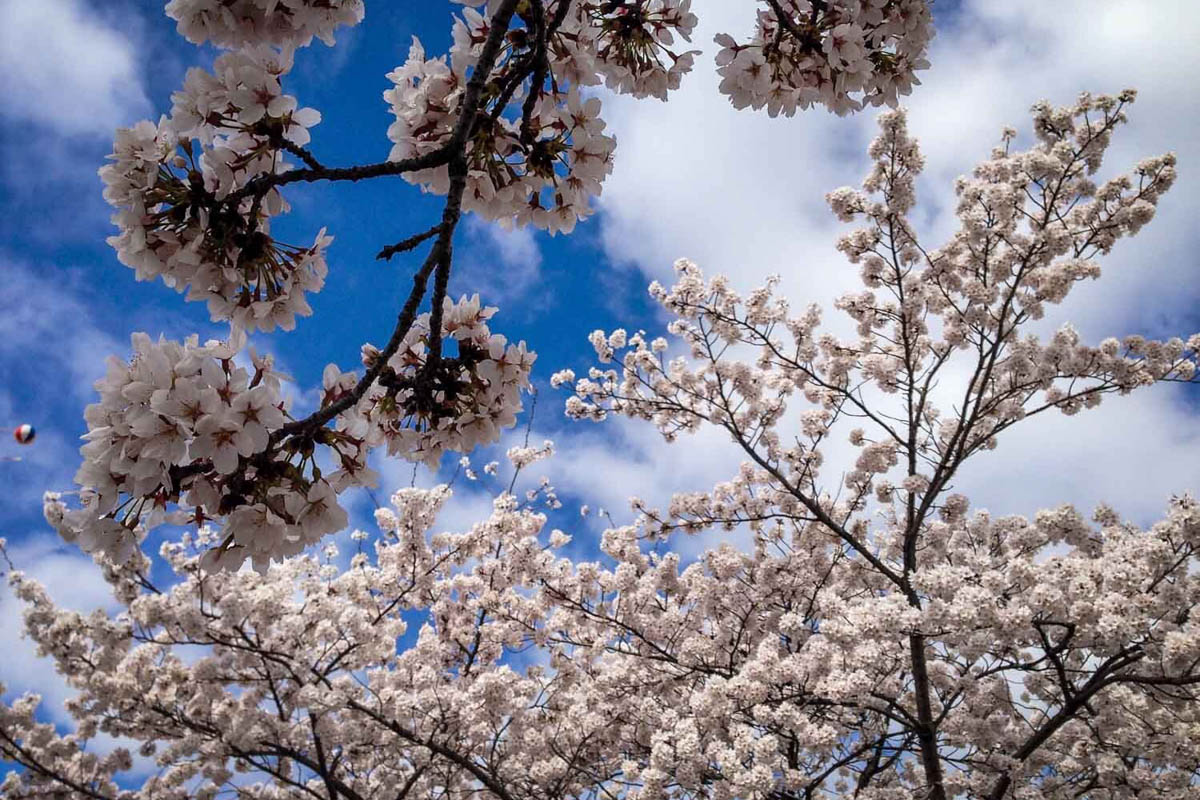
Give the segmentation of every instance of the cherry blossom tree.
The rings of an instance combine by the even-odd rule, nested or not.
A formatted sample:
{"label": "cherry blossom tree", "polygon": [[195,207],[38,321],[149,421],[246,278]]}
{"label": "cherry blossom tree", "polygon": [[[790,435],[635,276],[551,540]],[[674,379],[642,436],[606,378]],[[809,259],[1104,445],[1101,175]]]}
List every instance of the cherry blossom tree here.
{"label": "cherry blossom tree", "polygon": [[[1162,520],[1140,528],[1103,506],[1088,519],[1071,507],[995,519],[952,490],[961,468],[1025,418],[1056,411],[1071,415],[1159,382],[1195,383],[1200,335],[1154,342],[1135,335],[1088,345],[1068,324],[1042,339],[1032,329],[1079,281],[1099,277],[1099,258],[1150,221],[1176,174],[1173,154],[1143,160],[1131,173],[1096,184],[1104,155],[1135,95],[1083,96],[1072,107],[1033,106],[1034,145],[1017,151],[1015,130],[957,188],[959,229],[937,250],[922,245],[910,217],[922,158],[901,110],[884,112],[864,186],[828,194],[834,214],[863,225],[838,242],[865,287],[838,300],[857,337],[822,332],[820,308],[793,313],[772,282],[741,297],[728,280],[680,259],[676,284],[650,287],[677,342],[619,330],[591,335],[600,367],[551,380],[572,389],[567,415],[596,422],[615,414],[652,422],[666,439],[714,426],[745,454],[726,482],[657,507],[634,497],[632,522],[605,530],[598,561],[566,557],[570,534],[548,525],[560,503],[549,479],[516,493],[521,472],[553,454],[553,445],[512,447],[507,484],[493,462],[482,473],[497,486],[492,514],[462,532],[434,527],[450,488],[399,490],[344,570],[305,549],[348,525],[339,494],[377,481],[366,460],[372,450],[427,465],[497,440],[519,415],[535,355],[492,330],[494,307],[446,292],[460,215],[566,233],[589,212],[616,151],[588,86],[665,100],[696,54],[671,49],[697,25],[688,0],[471,0],[455,20],[449,57],[429,58],[418,40],[390,80],[392,154],[380,164],[329,167],[307,146],[321,115],[282,90],[295,50],[364,18],[359,0],[172,0],[166,8],[188,40],[222,49],[210,70],[190,70],[168,116],[120,131],[103,178],[119,232],[110,241],[139,279],[162,281],[231,326],[227,341],[132,339],[133,359],[112,358],[87,417],[78,507],[48,492],[44,514],[64,538],[92,554],[122,608],[119,614],[67,612],[11,564],[9,582],[26,605],[25,630],[74,688],[71,733],[38,719],[35,694],[0,705],[0,755],[17,766],[0,784],[3,798],[465,798],[864,798],[1187,798],[1200,787],[1199,509],[1191,496],[1173,497]],[[305,246],[272,237],[290,183],[363,180],[391,174],[446,199],[438,222],[380,251],[381,260],[429,246],[386,344],[361,347],[362,375],[327,366],[317,411],[293,416],[272,358],[247,348],[247,333],[292,328],[324,281],[332,239],[323,229]],[[839,114],[894,102],[915,83],[932,29],[921,0],[766,0],[748,43],[718,34],[717,67],[730,102],[779,114],[820,104]],[[143,546],[148,530],[166,522],[187,530],[158,550],[175,580],[156,587]],[[119,737],[159,770],[130,789],[131,750],[88,748],[99,735]],[[686,560],[680,537],[737,530],[749,544],[722,543]],[[834,436],[857,448],[853,468],[830,481]]]}
{"label": "cherry blossom tree", "polygon": [[[1092,179],[1134,93],[1081,98],[1070,108],[1034,105],[1035,146],[1014,153],[1012,129],[989,159],[956,184],[959,230],[939,249],[921,245],[909,216],[922,158],[901,110],[883,113],[863,191],[845,187],[827,195],[838,218],[862,222],[838,247],[861,271],[864,291],[843,296],[836,305],[857,325],[856,339],[820,332],[820,308],[794,315],[769,284],[741,298],[721,275],[707,280],[696,265],[680,259],[674,287],[651,286],[687,353],[668,361],[666,341],[598,331],[591,338],[600,362],[620,361],[620,369],[593,368],[586,379],[559,372],[556,383],[575,382],[567,413],[596,421],[614,413],[651,421],[668,440],[706,425],[723,430],[747,457],[734,476],[710,491],[676,496],[665,511],[635,499],[636,522],[607,532],[602,546],[614,569],[579,568],[568,578],[545,581],[552,621],[527,620],[531,631],[544,630],[556,658],[603,644],[594,674],[640,686],[626,739],[640,745],[624,774],[653,796],[695,793],[717,797],[1014,798],[1193,797],[1200,782],[1200,626],[1193,612],[1200,598],[1200,510],[1192,496],[1174,497],[1163,520],[1143,531],[1101,507],[1090,522],[1071,506],[1040,512],[1033,520],[975,512],[951,487],[965,460],[994,447],[1010,426],[1054,410],[1073,416],[1103,400],[1163,381],[1196,382],[1200,335],[1154,342],[1135,335],[1087,346],[1069,324],[1044,341],[1028,329],[1081,281],[1099,276],[1098,258],[1146,224],[1176,175],[1173,154],[1143,160],[1132,172],[1097,185]],[[689,566],[654,546],[672,535],[741,526],[754,531],[751,550],[720,545]],[[825,477],[823,448],[840,429],[859,454],[840,482]]]}
{"label": "cherry blossom tree", "polygon": [[[1200,600],[1200,510],[1192,496],[1173,497],[1162,520],[1142,529],[1101,506],[1090,520],[1071,507],[996,519],[950,489],[966,460],[997,446],[1007,429],[1039,413],[1082,413],[1104,399],[1165,382],[1195,382],[1200,335],[1157,342],[1134,336],[1086,345],[1068,324],[1043,341],[1029,328],[1080,281],[1099,276],[1098,258],[1146,224],[1176,175],[1174,155],[1156,156],[1099,185],[1093,178],[1134,94],[1114,97],[1083,95],[1073,107],[1034,106],[1035,145],[1015,152],[1015,130],[957,188],[960,228],[937,250],[921,245],[909,217],[922,158],[901,110],[883,114],[864,186],[827,195],[835,214],[863,225],[839,241],[866,287],[836,304],[857,326],[856,339],[821,333],[818,307],[795,315],[769,284],[741,298],[727,281],[680,259],[674,287],[651,286],[684,349],[668,361],[669,341],[619,330],[591,336],[600,365],[582,379],[561,371],[552,382],[573,387],[568,414],[599,421],[613,413],[651,421],[668,440],[706,425],[722,429],[746,456],[728,480],[704,492],[677,494],[665,511],[633,498],[634,521],[604,531],[599,562],[562,557],[569,534],[545,527],[558,499],[546,480],[522,496],[498,490],[492,514],[462,533],[435,532],[432,524],[449,488],[400,490],[376,516],[381,538],[343,570],[305,554],[253,571],[209,571],[205,562],[220,534],[208,525],[160,548],[178,581],[161,591],[146,579],[147,555],[94,554],[124,608],[117,616],[60,611],[37,583],[14,571],[9,580],[27,605],[26,630],[80,693],[68,706],[79,728],[66,736],[35,718],[36,695],[0,709],[0,753],[23,768],[3,782],[4,797],[187,798],[234,792],[247,797],[737,798],[1186,798],[1200,785],[1200,628],[1193,612]],[[161,770],[132,790],[114,780],[132,761],[128,749],[100,757],[84,747],[98,732],[134,740]],[[750,546],[716,545],[689,563],[669,547],[677,537],[725,529],[746,532]],[[825,479],[823,451],[839,431],[859,453],[837,484]],[[515,473],[553,453],[550,443],[509,450]]]}

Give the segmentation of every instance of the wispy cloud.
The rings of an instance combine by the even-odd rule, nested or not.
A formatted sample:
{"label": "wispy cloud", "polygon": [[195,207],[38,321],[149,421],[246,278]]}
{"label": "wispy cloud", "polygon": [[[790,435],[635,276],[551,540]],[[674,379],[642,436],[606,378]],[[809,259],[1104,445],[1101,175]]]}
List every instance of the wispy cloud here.
{"label": "wispy cloud", "polygon": [[[0,294],[0,416],[0,428],[28,422],[38,427],[36,442],[18,450],[6,433],[0,454],[21,456],[22,462],[0,464],[6,489],[1,507],[21,515],[35,513],[43,490],[69,488],[78,460],[76,434],[82,430],[82,407],[94,398],[93,383],[104,374],[106,356],[125,353],[129,347],[106,332],[83,296],[70,290],[67,271],[38,268],[0,252],[0,272],[5,278]],[[63,419],[72,421],[70,427],[64,426]]]}
{"label": "wispy cloud", "polygon": [[105,358],[110,354],[122,352],[129,348],[101,329],[93,311],[82,297],[69,289],[68,273],[58,269],[37,271],[29,265],[0,253],[0,268],[5,276],[3,293],[6,297],[4,312],[0,317],[0,352],[4,359],[4,371],[12,371],[14,379],[24,375],[32,379],[53,372],[62,377],[51,382],[59,397],[64,389],[79,398],[92,396],[92,382],[103,375]]}
{"label": "wispy cloud", "polygon": [[541,277],[542,255],[532,229],[527,228],[505,231],[497,225],[483,222],[474,215],[469,215],[464,222],[465,241],[456,254],[456,274],[452,288],[456,291],[478,291],[485,303],[503,305],[505,310],[522,308],[529,312],[546,302],[546,290],[538,285]]}
{"label": "wispy cloud", "polygon": [[135,43],[120,31],[100,19],[88,5],[74,0],[57,0],[53,2],[18,2],[0,3],[0,91],[5,97],[0,113],[14,119],[42,124],[63,135],[110,135],[114,127],[127,124],[146,114],[149,107],[135,53]]}

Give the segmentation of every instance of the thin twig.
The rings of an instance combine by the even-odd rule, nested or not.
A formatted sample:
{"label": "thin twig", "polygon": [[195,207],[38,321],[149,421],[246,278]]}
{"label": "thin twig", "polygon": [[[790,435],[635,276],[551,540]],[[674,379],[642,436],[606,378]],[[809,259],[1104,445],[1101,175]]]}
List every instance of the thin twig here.
{"label": "thin twig", "polygon": [[411,250],[428,239],[441,233],[443,229],[443,223],[440,222],[427,230],[409,237],[394,244],[384,247],[376,256],[376,260],[389,260],[395,255]]}
{"label": "thin twig", "polygon": [[325,168],[308,150],[280,136],[276,143],[279,147],[294,155],[305,163],[310,169],[319,170],[324,170]]}

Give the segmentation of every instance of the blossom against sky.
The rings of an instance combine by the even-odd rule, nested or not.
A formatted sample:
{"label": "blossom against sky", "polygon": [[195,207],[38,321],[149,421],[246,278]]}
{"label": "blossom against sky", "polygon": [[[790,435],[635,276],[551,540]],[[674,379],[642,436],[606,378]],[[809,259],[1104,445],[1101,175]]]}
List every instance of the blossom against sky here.
{"label": "blossom against sky", "polygon": [[[719,443],[699,436],[665,448],[649,426],[566,424],[560,415],[563,395],[547,386],[552,371],[591,362],[588,334],[595,328],[661,331],[644,289],[683,255],[749,289],[776,272],[792,304],[827,303],[858,280],[833,246],[842,227],[824,207],[825,192],[862,180],[875,113],[844,119],[815,109],[788,119],[732,109],[717,89],[715,32],[747,35],[753,19],[746,0],[697,1],[696,67],[669,102],[601,95],[618,151],[596,215],[567,236],[504,231],[469,217],[457,244],[453,294],[478,291],[499,310],[492,327],[538,351],[534,380],[540,391],[534,438],[555,437],[560,454],[544,465],[568,506],[589,503],[623,516],[631,493],[661,502],[669,491],[705,488],[734,470]],[[5,98],[0,120],[0,262],[5,278],[0,295],[0,420],[34,423],[40,432],[35,446],[2,450],[25,461],[5,464],[0,527],[22,569],[89,602],[87,562],[59,541],[41,519],[41,491],[70,488],[86,406],[107,354],[129,355],[129,333],[222,335],[201,304],[186,304],[159,283],[137,283],[103,240],[113,232],[96,173],[112,146],[113,128],[164,113],[188,66],[210,64],[214,53],[185,43],[156,2],[53,0],[49,13],[30,15],[31,2],[0,7],[0,62]],[[905,103],[929,164],[918,186],[918,219],[933,242],[950,231],[952,179],[986,156],[1007,124],[1028,135],[1028,107],[1037,99],[1066,104],[1080,91],[1140,90],[1127,131],[1110,153],[1111,172],[1167,150],[1178,151],[1180,180],[1136,245],[1115,248],[1102,281],[1081,289],[1049,326],[1070,318],[1088,341],[1135,331],[1156,335],[1200,329],[1193,207],[1200,194],[1199,96],[1190,85],[1200,60],[1190,44],[1200,33],[1200,17],[1183,0],[1138,6],[1117,2],[977,2],[934,5],[938,33],[923,83]],[[1200,486],[1195,392],[1163,390],[1111,401],[1093,414],[1034,422],[977,463],[962,485],[979,506],[1024,513],[1068,501],[1086,509],[1102,499],[1142,522],[1159,511],[1170,494]],[[299,405],[311,407],[325,364],[356,365],[360,342],[386,337],[415,261],[376,262],[378,247],[425,228],[439,203],[396,178],[356,184],[306,186],[288,194],[294,209],[275,230],[303,242],[322,226],[332,235],[327,283],[293,333],[254,336],[255,346],[275,353]],[[368,2],[366,21],[329,49],[318,44],[300,53],[286,88],[322,114],[311,148],[333,165],[381,160],[390,150],[386,74],[403,62],[414,34],[436,55],[450,43],[450,3]],[[460,479],[445,525],[470,520],[483,499]],[[12,690],[39,685],[36,663],[24,652],[4,674]],[[409,464],[382,465],[381,496],[411,480]],[[0,595],[4,639],[16,641],[12,598]],[[351,523],[370,528],[370,498],[360,497]],[[575,527],[603,524],[574,516]]]}

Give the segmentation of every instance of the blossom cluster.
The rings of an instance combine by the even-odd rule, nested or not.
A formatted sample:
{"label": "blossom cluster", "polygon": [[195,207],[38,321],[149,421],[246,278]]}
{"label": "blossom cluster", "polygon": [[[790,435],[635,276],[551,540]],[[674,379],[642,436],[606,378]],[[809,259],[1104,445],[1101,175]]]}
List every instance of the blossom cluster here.
{"label": "blossom cluster", "polygon": [[177,23],[179,33],[195,45],[210,43],[218,47],[234,49],[249,45],[266,44],[285,49],[307,46],[315,36],[331,47],[334,43],[333,33],[338,27],[355,25],[362,21],[364,14],[363,0],[275,0],[269,3],[262,0],[169,0],[164,12]]}
{"label": "blossom cluster", "polygon": [[[692,0],[577,0],[550,0],[545,7],[546,18],[562,18],[549,43],[551,69],[559,79],[572,86],[593,86],[603,83],[615,92],[641,98],[650,96],[666,101],[669,91],[679,88],[681,77],[693,68],[696,50],[677,52],[671,49],[677,35],[687,43],[699,20],[691,10]],[[489,15],[500,5],[496,0],[452,0],[473,9],[486,5]],[[475,41],[468,31],[456,27],[455,44]],[[481,15],[468,13],[466,17],[470,28],[477,28]]]}
{"label": "blossom cluster", "polygon": [[[691,67],[693,52],[677,54],[668,49],[676,33],[686,39],[696,23],[689,0],[643,0],[625,4],[581,2],[568,9],[547,44],[547,76],[552,88],[531,84],[520,116],[505,115],[501,104],[478,119],[467,151],[468,173],[462,208],[508,226],[530,224],[554,233],[572,231],[577,221],[591,215],[590,198],[600,193],[602,180],[611,172],[615,138],[605,134],[599,97],[584,98],[581,89],[604,81],[617,92],[665,98]],[[393,146],[389,159],[399,161],[435,152],[449,141],[457,123],[468,80],[467,71],[475,66],[491,23],[489,16],[472,8],[484,3],[473,1],[455,23],[450,57],[427,58],[422,44],[415,36],[406,63],[387,76],[396,85],[383,94],[397,120],[387,130]],[[521,31],[509,41],[486,95],[503,95],[502,88],[537,51],[528,31]],[[449,191],[449,166],[438,166],[405,173],[405,179],[440,195]],[[545,16],[558,18],[555,4],[548,6]],[[662,56],[670,57],[670,66],[663,65]]]}
{"label": "blossom cluster", "polygon": [[[481,305],[478,294],[455,302],[446,297],[442,313],[442,336],[456,343],[458,356],[438,359],[435,373],[429,373],[430,314],[419,316],[377,379],[356,406],[339,416],[338,428],[368,444],[385,444],[388,453],[435,467],[445,450],[468,452],[480,445],[495,442],[503,429],[513,426],[522,408],[521,394],[530,388],[530,372],[537,355],[527,349],[524,341],[510,344],[505,336],[491,331],[487,322],[498,309]],[[333,402],[357,382],[353,374],[341,373],[331,366],[324,375],[324,403]],[[365,344],[362,363],[369,368],[375,365],[379,349]]]}
{"label": "blossom cluster", "polygon": [[[209,568],[236,568],[249,557],[260,570],[273,558],[291,556],[345,526],[348,517],[337,496],[352,486],[375,486],[379,477],[367,464],[371,450],[384,445],[390,455],[435,465],[445,450],[466,451],[498,439],[501,430],[514,424],[536,355],[490,331],[486,323],[497,309],[481,306],[478,296],[444,303],[441,336],[457,342],[458,356],[438,360],[435,373],[429,373],[430,314],[419,316],[401,345],[358,402],[336,416],[335,427],[293,440],[279,441],[289,414],[271,358],[250,353],[250,368],[243,366],[242,337],[200,345],[196,336],[180,343],[134,334],[132,361],[110,358],[107,376],[95,384],[101,401],[88,407],[83,462],[74,479],[81,487],[79,509],[69,510],[58,494],[47,495],[44,513],[64,538],[89,552],[105,551],[118,560],[130,558],[144,531],[162,523],[219,523],[226,538],[204,563]],[[360,380],[329,364],[324,373],[321,409],[333,405]],[[372,367],[380,352],[369,345],[363,348],[365,366]]]}
{"label": "blossom cluster", "polygon": [[329,480],[316,472],[305,476],[306,459],[292,452],[270,450],[270,436],[283,425],[288,411],[280,393],[281,379],[269,357],[259,358],[251,352],[252,370],[237,364],[240,341],[199,343],[194,336],[182,343],[133,334],[133,359],[127,363],[111,356],[106,376],[95,384],[101,400],[86,409],[88,428],[76,481],[81,487],[79,508],[70,511],[57,494],[47,494],[44,514],[64,538],[88,552],[105,552],[118,561],[128,560],[144,532],[161,523],[224,521],[227,540],[210,558],[235,567],[249,555],[261,569],[270,557],[294,554],[326,535],[341,529],[347,520]]}
{"label": "blossom cluster", "polygon": [[309,247],[278,242],[270,233],[270,219],[288,210],[288,205],[274,186],[257,193],[246,191],[256,177],[279,174],[290,168],[283,155],[287,147],[307,144],[311,127],[321,120],[318,111],[299,107],[295,98],[282,92],[279,77],[291,68],[291,53],[259,45],[219,55],[212,73],[196,67],[188,71],[183,88],[174,94],[172,113],[155,124],[146,120],[118,132],[110,163],[101,169],[105,199],[118,210],[112,219],[121,231],[109,239],[121,262],[133,269],[138,280],[160,279],[192,300],[205,300],[213,320],[227,320],[243,330],[293,328],[297,317],[312,314],[304,294],[321,289],[327,272],[324,251],[332,240],[322,229]]}
{"label": "blossom cluster", "polygon": [[[569,747],[596,766],[606,741],[592,742],[587,731],[603,729],[606,711],[578,715],[594,690],[557,681],[542,667],[516,668],[505,660],[523,627],[505,611],[511,603],[536,614],[530,595],[537,576],[564,569],[553,550],[566,542],[561,532],[546,532],[544,515],[519,507],[511,493],[497,496],[492,512],[465,532],[434,532],[431,526],[452,493],[443,485],[429,490],[402,489],[377,513],[375,544],[339,568],[337,547],[326,546],[323,558],[299,555],[263,572],[207,572],[201,558],[221,536],[208,526],[163,544],[159,553],[175,574],[173,585],[151,591],[143,573],[147,562],[121,566],[97,556],[121,603],[120,615],[82,614],[59,608],[36,580],[15,571],[8,580],[25,608],[26,627],[42,655],[51,656],[77,694],[68,704],[80,725],[65,737],[34,717],[39,698],[27,695],[0,705],[0,758],[37,767],[10,771],[3,785],[6,798],[32,798],[58,795],[64,777],[105,792],[119,781],[125,787],[133,754],[124,746],[103,757],[87,746],[99,733],[122,738],[159,767],[122,798],[210,797],[228,790],[236,772],[240,793],[272,797],[280,787],[306,783],[315,771],[350,797],[390,796],[405,784],[420,796],[478,797],[480,775],[525,797],[546,797],[564,785],[581,797],[608,777],[574,772],[556,748]],[[545,726],[564,726],[553,748],[545,747]],[[412,645],[398,652],[396,641],[412,627]],[[567,724],[569,714],[586,725],[581,730]]]}
{"label": "blossom cluster", "polygon": [[[571,232],[578,220],[590,215],[589,198],[599,194],[601,181],[611,172],[615,138],[602,134],[605,124],[599,117],[601,101],[597,98],[582,99],[577,89],[571,89],[564,103],[556,104],[548,97],[540,98],[528,121],[537,138],[527,146],[521,143],[521,122],[499,117],[480,121],[468,151],[469,170],[462,208],[509,226],[529,223],[552,232]],[[396,161],[430,153],[445,145],[451,136],[464,94],[465,78],[452,72],[443,58],[425,59],[423,47],[414,39],[407,63],[387,76],[397,85],[383,94],[397,119],[387,131],[394,144],[389,157]],[[449,191],[449,168],[442,166],[405,173],[406,180],[441,195]]]}
{"label": "blossom cluster", "polygon": [[[1176,498],[1162,522],[1142,531],[1102,509],[1095,527],[1069,507],[1039,513],[1035,520],[967,513],[966,504],[957,500],[921,534],[922,565],[911,573],[913,601],[802,510],[775,481],[776,496],[765,498],[748,483],[766,476],[743,474],[715,490],[706,509],[698,498],[678,499],[700,528],[720,527],[732,519],[753,527],[752,546],[744,550],[722,542],[686,566],[677,553],[638,544],[651,533],[651,518],[605,532],[603,547],[616,566],[580,563],[570,575],[549,576],[545,590],[556,606],[546,628],[558,634],[549,651],[572,679],[607,688],[606,702],[618,702],[623,778],[635,782],[639,798],[671,798],[673,787],[755,798],[783,792],[827,796],[883,798],[922,796],[931,788],[924,770],[903,768],[900,758],[918,762],[919,692],[929,690],[939,709],[937,760],[945,765],[941,783],[947,797],[1030,796],[1069,798],[1087,781],[1120,797],[1123,787],[1152,796],[1181,796],[1200,760],[1191,732],[1198,722],[1194,690],[1171,690],[1200,681],[1200,631],[1194,621],[1200,586],[1194,574],[1200,522],[1194,498]],[[923,688],[911,672],[913,637],[928,637],[928,687]],[[866,545],[888,554],[894,534],[872,531]],[[898,756],[890,762],[869,755],[882,744]],[[1084,715],[1103,720],[1104,736],[1095,736]],[[619,691],[631,681],[641,688],[635,697]],[[973,752],[970,765],[957,760],[956,753]],[[1056,734],[1038,737],[1046,725]]]}
{"label": "blossom cluster", "polygon": [[[941,783],[948,796],[985,796],[1006,785],[1055,800],[1074,797],[1080,783],[1147,796],[1184,796],[1200,754],[1192,729],[1200,722],[1190,688],[1200,677],[1200,633],[1193,615],[1200,602],[1195,562],[1200,542],[1200,508],[1192,497],[1175,498],[1161,522],[1141,530],[1101,507],[1093,525],[1068,506],[1031,519],[970,513],[965,498],[951,498],[923,532],[921,565],[909,577],[917,605],[786,502],[743,490],[765,475],[744,468],[695,519],[703,527],[754,519],[753,546],[744,552],[724,541],[688,564],[676,553],[642,545],[650,517],[603,532],[602,547],[609,564],[563,559],[555,551],[571,539],[504,492],[490,514],[463,532],[434,532],[435,519],[451,495],[448,487],[400,489],[375,516],[381,533],[372,547],[339,568],[337,548],[286,560],[262,573],[201,571],[201,555],[220,535],[206,526],[160,548],[178,581],[161,592],[145,582],[146,559],[122,565],[97,557],[123,608],[118,615],[59,609],[40,584],[18,572],[10,576],[30,636],[79,693],[67,704],[79,727],[66,736],[35,720],[35,695],[0,706],[0,754],[29,768],[6,777],[5,792],[16,798],[42,797],[73,778],[108,787],[132,763],[129,750],[92,755],[86,745],[98,732],[130,740],[159,767],[130,797],[208,797],[240,771],[242,791],[265,794],[294,783],[304,770],[359,796],[373,796],[400,783],[455,797],[488,796],[600,796],[620,788],[646,800],[664,800],[680,789],[759,798],[783,791],[865,796],[877,800],[927,793],[927,777],[917,768],[917,693],[930,690],[938,700],[938,756],[947,766]],[[930,638],[924,690],[908,667],[913,636]],[[511,657],[532,647],[547,661],[516,668]],[[886,555],[893,533],[883,530],[870,540]],[[397,638],[419,623],[411,644],[397,651]],[[897,758],[871,758],[882,742]],[[1102,738],[1085,721],[1104,720]],[[969,749],[971,764],[951,767]],[[678,505],[699,510],[699,496]]]}
{"label": "blossom cluster", "polygon": [[915,73],[929,66],[926,56],[933,29],[928,0],[777,0],[758,12],[754,34],[750,40],[741,44],[728,34],[718,34],[714,39],[722,48],[716,59],[721,80],[720,89],[736,108],[767,108],[769,116],[790,115],[819,103],[841,116],[867,106],[896,105],[899,96],[910,94],[913,86],[920,83]]}

